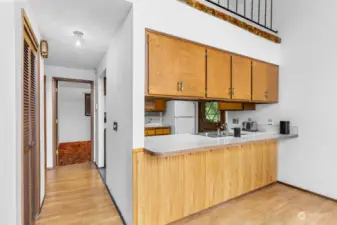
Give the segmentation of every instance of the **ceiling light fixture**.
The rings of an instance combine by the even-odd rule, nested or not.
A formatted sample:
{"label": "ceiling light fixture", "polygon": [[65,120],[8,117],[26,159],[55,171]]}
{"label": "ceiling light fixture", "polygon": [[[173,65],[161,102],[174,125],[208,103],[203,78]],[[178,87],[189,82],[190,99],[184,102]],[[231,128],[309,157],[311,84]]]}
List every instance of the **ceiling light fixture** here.
{"label": "ceiling light fixture", "polygon": [[75,43],[77,48],[81,48],[84,44],[84,41],[83,36],[84,36],[83,32],[79,31],[74,31],[73,34],[76,39],[76,43]]}

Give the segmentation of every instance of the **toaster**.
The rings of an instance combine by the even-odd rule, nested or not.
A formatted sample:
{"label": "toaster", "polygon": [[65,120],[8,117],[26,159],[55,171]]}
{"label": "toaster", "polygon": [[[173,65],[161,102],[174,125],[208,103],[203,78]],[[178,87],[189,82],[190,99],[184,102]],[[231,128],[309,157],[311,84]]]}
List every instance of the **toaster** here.
{"label": "toaster", "polygon": [[253,132],[258,131],[258,127],[257,122],[253,121],[244,121],[242,124],[242,130],[247,131],[251,131]]}

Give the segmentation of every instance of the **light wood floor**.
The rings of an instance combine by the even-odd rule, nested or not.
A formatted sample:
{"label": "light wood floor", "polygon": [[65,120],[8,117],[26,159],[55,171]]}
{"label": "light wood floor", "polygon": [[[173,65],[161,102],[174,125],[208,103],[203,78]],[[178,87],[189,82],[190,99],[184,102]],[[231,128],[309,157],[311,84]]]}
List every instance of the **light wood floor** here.
{"label": "light wood floor", "polygon": [[280,184],[275,184],[266,188],[242,197],[207,211],[179,221],[169,225],[337,225],[337,203],[287,186]]}
{"label": "light wood floor", "polygon": [[80,164],[70,166],[58,167],[57,169],[47,171],[47,178],[46,197],[40,217],[36,224],[39,225],[108,225],[121,225],[123,224],[113,203],[95,167],[91,164]]}
{"label": "light wood floor", "polygon": [[[173,225],[337,225],[337,203],[281,184],[276,184],[221,205],[183,220],[170,224]],[[66,166],[51,170],[47,172],[47,194],[40,218],[37,222],[37,225],[120,225],[123,224],[96,169],[92,164],[81,164],[80,165]]]}

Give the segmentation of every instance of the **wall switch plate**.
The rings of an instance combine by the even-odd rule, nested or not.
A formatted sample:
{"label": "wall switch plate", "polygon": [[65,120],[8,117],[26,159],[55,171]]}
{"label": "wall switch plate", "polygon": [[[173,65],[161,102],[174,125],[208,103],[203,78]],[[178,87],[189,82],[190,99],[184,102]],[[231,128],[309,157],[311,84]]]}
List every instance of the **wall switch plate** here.
{"label": "wall switch plate", "polygon": [[268,119],[268,125],[273,125],[273,120],[272,119]]}
{"label": "wall switch plate", "polygon": [[115,122],[114,120],[113,125],[113,129],[114,131],[118,131],[118,122]]}

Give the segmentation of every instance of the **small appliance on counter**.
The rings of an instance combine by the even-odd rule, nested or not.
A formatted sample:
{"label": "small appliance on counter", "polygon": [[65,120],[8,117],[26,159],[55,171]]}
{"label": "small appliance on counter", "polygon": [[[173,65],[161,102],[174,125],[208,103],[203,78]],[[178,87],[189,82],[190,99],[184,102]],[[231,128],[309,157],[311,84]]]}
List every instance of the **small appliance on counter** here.
{"label": "small appliance on counter", "polygon": [[237,127],[235,128],[234,129],[234,137],[241,137],[241,128]]}
{"label": "small appliance on counter", "polygon": [[256,132],[258,131],[258,127],[257,122],[253,121],[244,121],[242,124],[242,129],[243,131]]}
{"label": "small appliance on counter", "polygon": [[280,134],[282,134],[286,135],[290,134],[290,121],[280,121]]}

